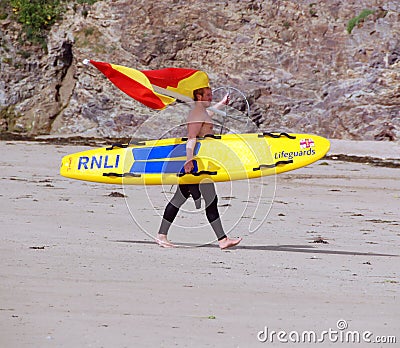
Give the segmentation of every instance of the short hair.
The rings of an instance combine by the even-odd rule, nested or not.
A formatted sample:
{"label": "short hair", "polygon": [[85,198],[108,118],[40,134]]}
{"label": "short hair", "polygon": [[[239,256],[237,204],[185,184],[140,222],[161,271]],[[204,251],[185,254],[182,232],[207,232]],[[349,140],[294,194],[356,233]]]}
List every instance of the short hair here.
{"label": "short hair", "polygon": [[193,91],[193,97],[194,101],[197,101],[198,100],[197,95],[201,95],[202,96],[204,95],[204,91],[208,89],[210,89],[210,87],[203,87],[198,89],[197,89]]}

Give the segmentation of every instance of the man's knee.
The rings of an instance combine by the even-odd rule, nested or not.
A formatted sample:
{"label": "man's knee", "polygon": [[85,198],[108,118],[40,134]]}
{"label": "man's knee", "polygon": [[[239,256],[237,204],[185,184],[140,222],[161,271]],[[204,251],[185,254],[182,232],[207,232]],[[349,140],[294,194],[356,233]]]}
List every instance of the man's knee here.
{"label": "man's knee", "polygon": [[206,208],[206,215],[209,222],[212,222],[218,219],[219,218],[218,205],[217,207],[218,199],[219,198],[215,197],[211,204],[209,204]]}

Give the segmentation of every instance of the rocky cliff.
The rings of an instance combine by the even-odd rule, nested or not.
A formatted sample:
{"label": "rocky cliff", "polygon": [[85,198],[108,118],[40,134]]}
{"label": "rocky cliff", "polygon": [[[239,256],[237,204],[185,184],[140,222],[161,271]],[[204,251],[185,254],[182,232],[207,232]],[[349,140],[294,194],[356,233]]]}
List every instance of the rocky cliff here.
{"label": "rocky cliff", "polygon": [[[118,90],[95,69],[83,65],[81,61],[86,58],[118,64],[140,69],[156,69],[166,67],[189,67],[207,71],[214,87],[231,86],[241,89],[250,101],[251,117],[263,131],[284,130],[294,132],[310,132],[333,138],[376,140],[397,140],[400,136],[400,4],[399,0],[297,1],[271,0],[224,1],[134,0],[97,1],[93,5],[69,3],[62,20],[52,26],[47,39],[47,50],[17,39],[22,28],[10,17],[0,20],[0,131],[29,134],[80,134],[99,137],[130,137],[148,117],[155,114]],[[156,127],[173,127],[174,118],[163,119],[157,116],[153,118]],[[356,19],[365,8],[374,12],[355,23],[354,28],[348,28],[349,21]]]}

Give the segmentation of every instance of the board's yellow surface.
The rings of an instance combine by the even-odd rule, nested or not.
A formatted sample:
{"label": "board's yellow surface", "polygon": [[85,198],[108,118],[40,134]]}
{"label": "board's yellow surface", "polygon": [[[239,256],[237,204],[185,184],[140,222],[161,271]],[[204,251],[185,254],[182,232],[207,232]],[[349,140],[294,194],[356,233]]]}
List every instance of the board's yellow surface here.
{"label": "board's yellow surface", "polygon": [[[166,174],[141,174],[136,176],[128,175],[134,161],[132,150],[136,148],[142,148],[181,144],[186,142],[180,138],[176,138],[146,141],[137,145],[130,145],[125,148],[98,148],[65,156],[62,160],[60,171],[61,175],[69,178],[103,183],[118,184],[147,185],[199,183],[205,179],[210,179],[215,182],[238,180],[282,173],[303,167],[320,159],[328,152],[330,144],[328,140],[319,136],[308,134],[289,134],[296,139],[290,139],[284,135],[276,138],[259,134],[227,134],[218,139],[206,137],[198,140],[201,145],[198,153],[195,157],[199,171],[217,172],[213,175],[203,175],[195,176],[191,174],[180,176],[174,173]],[[185,161],[185,156],[162,160],[164,161],[177,160]],[[267,168],[279,162],[283,162],[272,168]]]}

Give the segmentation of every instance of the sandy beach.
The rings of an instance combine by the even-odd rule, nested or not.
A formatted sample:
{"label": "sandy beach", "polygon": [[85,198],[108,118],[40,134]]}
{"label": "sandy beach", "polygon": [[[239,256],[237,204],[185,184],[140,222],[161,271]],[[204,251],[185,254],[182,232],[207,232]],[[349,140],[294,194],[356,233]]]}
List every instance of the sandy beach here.
{"label": "sandy beach", "polygon": [[[61,156],[89,148],[85,146],[58,145],[39,142],[1,141],[0,241],[0,347],[228,347],[293,346],[296,332],[313,331],[320,337],[324,331],[335,330],[342,333],[349,331],[370,332],[371,347],[400,347],[400,305],[400,169],[353,162],[325,159],[299,170],[258,180],[218,184],[219,202],[223,223],[230,235],[243,237],[242,243],[234,249],[221,251],[213,240],[213,233],[207,223],[203,212],[195,211],[193,202],[189,202],[169,234],[178,247],[170,249],[159,248],[152,239],[159,226],[163,209],[174,189],[170,187],[124,187],[69,180],[58,174]],[[400,160],[400,145],[389,143],[338,141],[332,141],[330,156],[341,154]],[[355,346],[339,337],[335,342],[325,334],[322,346]],[[274,336],[264,342],[266,327],[269,334],[273,331],[286,333],[286,344]],[[397,335],[395,343],[378,343],[385,340]],[[295,346],[309,347],[311,343],[299,342]],[[366,347],[362,340],[357,346]]]}

